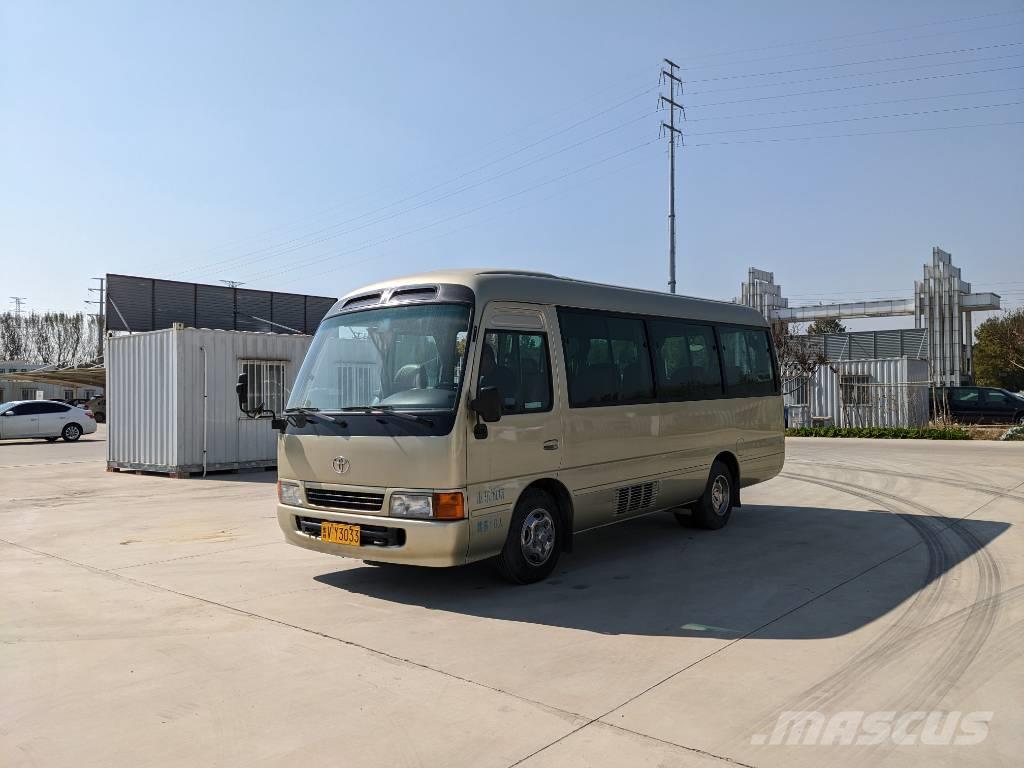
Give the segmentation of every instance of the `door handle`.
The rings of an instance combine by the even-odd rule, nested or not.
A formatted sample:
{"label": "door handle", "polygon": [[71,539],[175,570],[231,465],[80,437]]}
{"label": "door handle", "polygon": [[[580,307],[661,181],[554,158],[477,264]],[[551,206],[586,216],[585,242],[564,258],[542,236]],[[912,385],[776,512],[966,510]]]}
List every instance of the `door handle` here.
{"label": "door handle", "polygon": [[546,440],[543,444],[543,450],[549,451],[558,450],[559,446],[559,441],[556,439]]}

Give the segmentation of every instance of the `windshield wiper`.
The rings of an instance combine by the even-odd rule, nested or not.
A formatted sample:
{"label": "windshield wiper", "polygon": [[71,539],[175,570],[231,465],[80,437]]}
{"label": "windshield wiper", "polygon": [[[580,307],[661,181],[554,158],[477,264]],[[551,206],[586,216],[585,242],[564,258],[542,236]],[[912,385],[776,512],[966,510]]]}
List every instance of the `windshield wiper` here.
{"label": "windshield wiper", "polygon": [[394,406],[388,405],[380,405],[376,406],[359,406],[349,407],[344,410],[377,415],[391,415],[430,426],[434,425],[433,420],[427,418],[411,412],[395,410]]}
{"label": "windshield wiper", "polygon": [[[336,419],[324,413],[321,413],[319,408],[311,407],[293,407],[285,409],[285,414],[299,414],[309,421],[318,422],[326,422],[338,424],[343,427],[347,427],[347,421]],[[302,425],[295,425],[301,427]]]}

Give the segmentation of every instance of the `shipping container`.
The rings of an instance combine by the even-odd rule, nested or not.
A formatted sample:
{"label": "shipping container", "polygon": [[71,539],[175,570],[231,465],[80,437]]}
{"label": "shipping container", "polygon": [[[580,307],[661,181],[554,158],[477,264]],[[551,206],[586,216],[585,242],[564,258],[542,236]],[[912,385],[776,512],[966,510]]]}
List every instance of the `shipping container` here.
{"label": "shipping container", "polygon": [[896,427],[922,427],[928,423],[929,370],[927,360],[904,357],[882,359],[847,360],[825,363],[808,379],[791,379],[784,382],[783,389],[789,427],[818,426],[854,427],[869,426]]}
{"label": "shipping container", "polygon": [[238,374],[244,370],[249,374],[250,405],[282,411],[311,340],[311,336],[188,328],[180,327],[108,338],[106,355],[107,373],[108,468],[141,470],[175,474],[275,466],[278,432],[272,429],[269,417],[249,418],[239,410],[235,389]]}

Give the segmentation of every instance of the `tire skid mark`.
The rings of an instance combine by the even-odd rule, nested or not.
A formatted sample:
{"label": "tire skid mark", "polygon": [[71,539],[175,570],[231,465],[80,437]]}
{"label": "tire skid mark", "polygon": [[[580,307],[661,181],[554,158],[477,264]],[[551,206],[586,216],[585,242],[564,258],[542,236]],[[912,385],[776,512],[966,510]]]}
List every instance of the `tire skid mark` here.
{"label": "tire skid mark", "polygon": [[[906,706],[915,709],[926,709],[937,704],[952,688],[978,655],[994,627],[1002,601],[996,599],[1001,583],[999,569],[992,555],[978,539],[956,519],[947,517],[936,510],[904,497],[875,489],[867,489],[837,480],[828,480],[806,475],[785,473],[796,479],[827,486],[869,500],[871,496],[879,497],[917,510],[932,519],[937,515],[951,522],[939,532],[952,531],[978,570],[978,582],[974,602],[966,609],[966,614],[956,636],[930,666],[930,674],[906,690],[901,698]],[[960,553],[952,549],[943,537],[938,542],[943,549],[945,559],[956,558]],[[888,656],[902,655],[906,649],[901,642],[898,648],[889,648]],[[901,515],[901,519],[909,522],[914,516]],[[857,656],[850,663],[857,664]]]}
{"label": "tire skid mark", "polygon": [[1009,499],[1024,503],[1024,495],[1015,493],[1013,488],[1002,488],[995,486],[986,485],[964,479],[954,479],[948,476],[924,475],[920,474],[910,475],[896,471],[856,464],[845,464],[792,459],[786,463],[796,463],[811,467],[824,467],[848,471],[852,471],[883,475],[910,480],[925,480],[954,487]]}
{"label": "tire skid mark", "polygon": [[869,494],[858,487],[837,481],[785,472],[782,476],[823,486],[859,497],[873,504],[883,506],[913,528],[926,547],[928,555],[927,571],[910,604],[894,622],[856,654],[838,670],[805,691],[799,704],[786,709],[803,711],[822,709],[853,688],[866,677],[880,670],[898,654],[908,638],[929,622],[947,590],[950,553],[940,537],[941,529],[930,515],[926,518],[902,512],[880,498]]}

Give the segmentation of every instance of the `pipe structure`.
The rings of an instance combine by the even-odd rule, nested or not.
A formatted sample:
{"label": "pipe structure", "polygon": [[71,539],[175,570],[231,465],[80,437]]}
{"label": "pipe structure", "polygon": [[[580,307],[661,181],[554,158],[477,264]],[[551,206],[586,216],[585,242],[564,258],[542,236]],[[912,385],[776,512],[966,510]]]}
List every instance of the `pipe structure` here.
{"label": "pipe structure", "polygon": [[202,449],[203,469],[203,478],[205,479],[207,475],[208,429],[208,370],[207,351],[204,345],[199,348],[203,351],[204,365],[203,396],[203,445]]}

